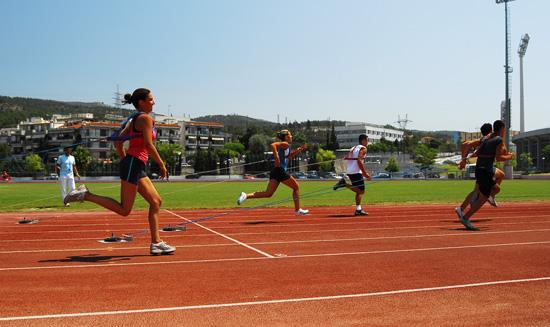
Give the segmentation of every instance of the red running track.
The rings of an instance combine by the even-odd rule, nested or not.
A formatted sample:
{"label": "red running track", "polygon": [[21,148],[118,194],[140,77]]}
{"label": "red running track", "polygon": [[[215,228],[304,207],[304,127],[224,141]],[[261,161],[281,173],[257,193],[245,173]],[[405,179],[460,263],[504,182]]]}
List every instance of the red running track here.
{"label": "red running track", "polygon": [[[369,208],[370,217],[352,217],[353,207],[312,207],[310,216],[296,217],[290,209],[163,211],[161,217],[162,224],[175,224],[223,212],[228,214],[190,226],[185,232],[161,234],[164,239],[179,248],[173,256],[148,256],[148,234],[129,243],[103,244],[96,242],[111,233],[136,233],[147,228],[145,212],[136,212],[124,218],[106,212],[58,213],[0,213],[0,326],[92,325],[97,326],[127,325],[252,326],[270,325],[319,326],[323,325],[454,326],[550,326],[550,202],[531,202],[527,203],[507,203],[496,209],[485,207],[472,222],[482,230],[478,232],[465,231],[458,222],[452,207],[447,205],[375,206]],[[16,225],[23,216],[39,219],[39,223],[31,225]]]}

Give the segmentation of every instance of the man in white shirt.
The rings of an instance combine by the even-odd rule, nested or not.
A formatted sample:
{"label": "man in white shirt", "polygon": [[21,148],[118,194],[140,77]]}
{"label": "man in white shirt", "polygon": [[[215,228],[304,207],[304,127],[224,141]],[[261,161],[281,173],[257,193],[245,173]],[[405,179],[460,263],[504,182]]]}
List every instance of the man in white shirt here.
{"label": "man in white shirt", "polygon": [[346,187],[356,193],[355,199],[356,205],[355,216],[366,216],[369,214],[361,208],[361,202],[365,189],[364,178],[370,180],[370,176],[364,167],[363,160],[366,154],[368,143],[368,138],[366,134],[361,134],[358,139],[359,144],[351,148],[345,159],[347,163],[347,173],[345,177],[336,184],[332,189],[336,190],[339,188]]}
{"label": "man in white shirt", "polygon": [[[72,147],[64,147],[64,154],[60,155],[57,160],[56,165],[56,170],[59,175],[59,180],[61,188],[61,195],[62,201],[66,196],[66,195],[75,189],[75,182],[74,175],[80,180],[80,176],[77,169],[76,164],[75,158],[71,155],[72,151]],[[69,206],[68,202],[65,206]]]}

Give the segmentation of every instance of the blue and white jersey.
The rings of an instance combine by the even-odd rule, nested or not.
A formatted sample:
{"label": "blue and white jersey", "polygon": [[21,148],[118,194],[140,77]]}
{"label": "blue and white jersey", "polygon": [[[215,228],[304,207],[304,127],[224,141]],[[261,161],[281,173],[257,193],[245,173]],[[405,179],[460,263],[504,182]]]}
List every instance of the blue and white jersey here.
{"label": "blue and white jersey", "polygon": [[278,153],[280,161],[280,167],[284,169],[286,171],[288,167],[288,158],[290,151],[290,144],[289,146],[286,150],[281,148],[278,148]]}
{"label": "blue and white jersey", "polygon": [[73,166],[76,164],[74,156],[70,155],[63,154],[58,157],[57,162],[57,163],[60,167],[60,176],[63,177],[74,177],[73,172]]}

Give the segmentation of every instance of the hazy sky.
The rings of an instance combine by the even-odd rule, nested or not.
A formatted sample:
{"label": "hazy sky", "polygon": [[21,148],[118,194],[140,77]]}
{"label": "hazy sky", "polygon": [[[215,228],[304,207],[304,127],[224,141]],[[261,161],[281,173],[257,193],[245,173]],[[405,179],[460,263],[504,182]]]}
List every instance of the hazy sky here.
{"label": "hazy sky", "polygon": [[[444,1],[440,0],[397,0],[329,1],[321,0],[175,1],[97,0],[92,1],[26,0],[1,0],[0,5],[2,16],[0,63],[0,95],[79,101],[100,101],[111,104],[117,83],[124,93],[141,86],[152,89],[157,101],[156,111],[177,115],[238,114],[275,121],[279,113],[281,120],[331,119],[361,121],[383,124],[396,122],[398,114],[409,114],[410,128],[427,130],[446,129],[470,131],[500,116],[500,103],[504,96],[504,7],[493,0]],[[512,129],[519,129],[519,61],[517,50],[521,36],[528,32],[532,38],[524,62],[526,130],[550,127],[548,91],[550,82],[550,0],[518,0],[511,2],[512,88]]]}

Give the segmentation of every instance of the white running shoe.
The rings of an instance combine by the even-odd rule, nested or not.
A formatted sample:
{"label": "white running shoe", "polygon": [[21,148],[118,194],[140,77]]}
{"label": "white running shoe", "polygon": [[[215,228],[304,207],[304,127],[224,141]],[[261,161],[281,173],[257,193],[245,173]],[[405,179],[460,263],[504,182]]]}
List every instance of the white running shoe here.
{"label": "white running shoe", "polygon": [[168,254],[172,253],[177,249],[174,247],[169,245],[163,241],[160,242],[155,244],[156,243],[151,243],[150,248],[150,254],[153,255],[164,254]]}
{"label": "white running shoe", "polygon": [[498,207],[498,205],[495,198],[492,196],[490,196],[487,201],[488,201],[490,205],[494,207]]}
{"label": "white running shoe", "polygon": [[301,207],[299,210],[295,211],[295,214],[300,216],[301,215],[307,215],[309,214],[309,210],[305,209],[301,209]]}
{"label": "white running shoe", "polygon": [[247,199],[247,194],[243,192],[242,191],[237,201],[237,204],[240,205]]}
{"label": "white running shoe", "polygon": [[83,201],[85,196],[89,191],[86,186],[83,184],[76,189],[70,192],[64,199],[64,204],[69,204],[67,203],[79,201],[81,202]]}

